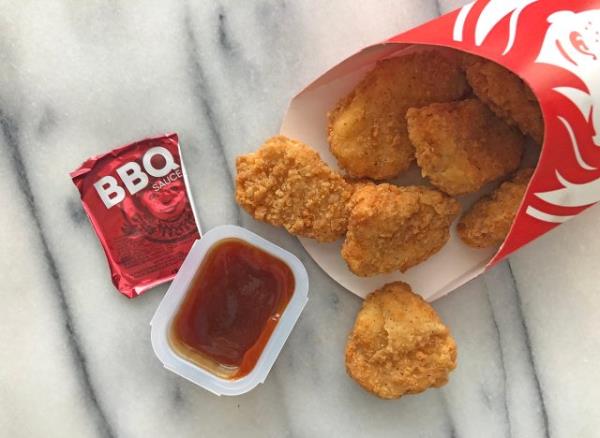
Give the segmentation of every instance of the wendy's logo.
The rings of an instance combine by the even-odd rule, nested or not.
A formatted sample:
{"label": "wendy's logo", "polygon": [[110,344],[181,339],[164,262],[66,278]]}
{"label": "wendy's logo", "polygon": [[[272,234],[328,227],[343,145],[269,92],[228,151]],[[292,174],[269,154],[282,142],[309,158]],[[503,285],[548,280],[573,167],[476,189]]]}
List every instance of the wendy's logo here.
{"label": "wendy's logo", "polygon": [[189,204],[183,179],[178,179],[157,190],[147,190],[137,195],[127,197],[120,206],[125,219],[124,234],[133,237],[137,237],[157,241],[176,241],[186,237],[196,232],[196,225],[194,216]]}
{"label": "wendy's logo", "polygon": [[[585,161],[581,152],[581,144],[590,143],[596,147],[600,147],[600,10],[589,10],[578,13],[567,11],[556,12],[548,17],[549,26],[536,62],[561,68],[577,76],[583,84],[583,88],[556,86],[551,89],[564,96],[573,103],[590,127],[593,133],[591,138],[576,132],[567,118],[559,116],[559,120],[568,132],[573,152],[581,172],[598,169]],[[537,197],[554,206],[561,207],[585,207],[600,201],[600,178],[583,183],[577,183],[567,180],[557,168],[554,173],[562,188],[545,192],[534,193]],[[570,219],[573,215],[562,215],[548,214],[529,205],[526,212],[531,216],[547,222],[559,223]]]}
{"label": "wendy's logo", "polygon": [[172,220],[181,215],[187,204],[185,187],[182,180],[178,179],[168,184],[157,190],[145,190],[140,196],[141,203],[153,216],[161,220]]}
{"label": "wendy's logo", "polygon": [[[530,14],[527,19],[536,20],[547,20],[548,26],[535,63],[550,65],[564,70],[576,76],[581,81],[581,88],[558,83],[550,85],[547,90],[537,92],[556,92],[567,98],[578,110],[582,118],[578,120],[572,120],[572,116],[558,107],[558,129],[564,129],[569,141],[567,145],[571,150],[577,166],[578,174],[582,176],[591,171],[598,171],[597,167],[586,161],[582,149],[600,147],[600,10],[590,10],[579,12],[562,10],[552,13],[546,17]],[[540,0],[490,0],[481,8],[474,8],[475,1],[466,5],[458,12],[453,29],[453,41],[463,41],[467,22],[474,25],[474,41],[476,46],[484,46],[492,31],[502,20],[509,19],[507,34],[503,35],[496,34],[495,38],[505,38],[506,44],[502,55],[509,53],[519,35],[528,36],[522,29],[526,26],[520,19],[523,9]],[[566,178],[560,168],[555,168],[554,172],[556,180],[561,186],[557,189],[533,194],[538,198],[555,207],[585,207],[600,201],[600,178],[583,183],[576,183]],[[572,218],[572,214],[552,214],[528,204],[526,214],[542,221],[552,223],[560,223]],[[588,124],[589,129],[575,129],[574,126],[584,126]],[[474,16],[476,10],[480,10],[479,16]],[[548,142],[552,142],[552,133],[550,133]]]}
{"label": "wendy's logo", "polygon": [[584,89],[560,86],[552,88],[553,90],[565,96],[578,108],[582,115],[591,125],[594,131],[593,141],[595,146],[600,147],[600,108],[594,108],[600,105],[600,10],[589,10],[578,13],[567,11],[556,12],[548,17],[549,27],[546,33],[543,44],[536,62],[555,66],[567,70],[579,78],[584,85]]}

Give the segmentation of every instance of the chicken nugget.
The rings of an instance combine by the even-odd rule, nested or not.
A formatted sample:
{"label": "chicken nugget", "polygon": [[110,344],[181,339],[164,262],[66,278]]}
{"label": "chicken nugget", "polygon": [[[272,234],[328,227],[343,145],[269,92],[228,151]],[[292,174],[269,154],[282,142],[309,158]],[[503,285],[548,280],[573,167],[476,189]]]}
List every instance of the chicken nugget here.
{"label": "chicken nugget", "polygon": [[365,77],[348,96],[344,97],[328,115],[329,123],[329,139],[330,149],[341,167],[351,176],[357,178],[367,177],[378,180],[392,178],[408,168],[414,159],[414,148],[408,138],[405,117],[407,108],[426,105],[435,102],[445,102],[459,99],[464,96],[468,89],[466,78],[459,67],[460,61],[453,62],[436,50],[431,50],[380,61]]}
{"label": "chicken nugget", "polygon": [[331,170],[321,159],[318,153],[303,143],[281,136],[276,136],[266,141],[257,152],[237,157],[236,198],[237,203],[256,219],[278,226],[282,226],[292,234],[312,238],[322,242],[331,242],[344,235],[347,227],[347,204],[353,192],[351,184],[347,183],[342,176]]}
{"label": "chicken nugget", "polygon": [[352,185],[354,191],[356,191],[363,188],[363,187],[371,185],[376,185],[374,184],[376,183],[369,179],[363,178],[359,179],[348,177],[344,177],[345,181]]}
{"label": "chicken nugget", "polygon": [[367,185],[356,191],[349,202],[350,214],[347,234],[341,252],[342,256],[354,274],[365,277],[399,270],[403,272],[409,268],[422,262],[441,249],[449,237],[449,227],[460,208],[457,201],[435,190],[419,186],[400,187],[385,183],[377,185]]}
{"label": "chicken nugget", "polygon": [[493,112],[507,123],[517,127],[525,134],[533,138],[540,146],[543,142],[544,128],[542,113],[537,99],[527,84],[515,74],[494,62],[478,57],[469,55],[465,57],[464,66],[468,81],[477,97],[490,107]]}
{"label": "chicken nugget", "polygon": [[366,187],[373,187],[377,184],[371,180],[365,178],[361,179],[356,179],[345,177],[345,179],[351,186],[353,190],[353,194],[349,201],[348,207],[348,211],[350,211],[352,207],[356,202],[357,196],[353,196],[361,190]]}
{"label": "chicken nugget", "polygon": [[419,393],[431,387],[440,387],[447,383],[449,374],[456,367],[457,351],[454,339],[433,308],[420,297],[412,292],[410,286],[400,281],[386,285],[367,296],[358,314],[352,331],[348,339],[345,352],[345,361],[348,374],[359,384],[368,391],[383,399],[394,399],[406,394]]}
{"label": "chicken nugget", "polygon": [[430,105],[422,108],[409,109],[407,116],[409,136],[416,148],[416,157],[422,173],[433,185],[450,195],[458,195],[477,191],[489,182],[507,175],[514,171],[519,165],[523,152],[525,138],[517,129],[509,126],[496,116],[479,99],[468,99],[463,101]]}
{"label": "chicken nugget", "polygon": [[462,217],[457,226],[458,235],[467,245],[478,248],[485,248],[501,244],[505,239],[510,229],[533,172],[532,168],[519,170],[511,180],[503,183],[490,195],[478,200]]}

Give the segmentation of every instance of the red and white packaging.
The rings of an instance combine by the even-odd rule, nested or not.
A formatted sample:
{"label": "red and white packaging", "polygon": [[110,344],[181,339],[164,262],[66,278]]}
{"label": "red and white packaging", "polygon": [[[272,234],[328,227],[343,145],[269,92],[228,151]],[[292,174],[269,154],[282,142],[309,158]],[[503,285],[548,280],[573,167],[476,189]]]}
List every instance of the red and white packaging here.
{"label": "red and white packaging", "polygon": [[[280,133],[311,144],[332,167],[338,167],[327,145],[326,114],[342,96],[346,95],[379,59],[402,55],[407,51],[418,50],[421,45],[449,47],[474,54],[495,61],[517,74],[529,85],[540,102],[545,123],[545,134],[540,159],[510,232],[500,248],[489,250],[472,249],[463,244],[452,228],[450,241],[441,251],[425,262],[407,271],[364,279],[351,274],[339,254],[340,242],[324,245],[302,238],[303,245],[320,266],[342,285],[362,297],[386,282],[400,280],[408,282],[428,300],[439,298],[497,263],[519,248],[581,212],[600,200],[600,0],[483,0],[470,3],[459,9],[381,43],[366,48],[334,67],[316,80],[292,100]],[[401,178],[400,183],[414,183],[420,180],[414,172]],[[464,208],[483,194],[479,193],[461,200]]]}
{"label": "red and white packaging", "polygon": [[113,283],[122,294],[132,298],[159,284],[173,279],[195,240],[200,239],[200,232],[188,186],[177,135],[170,134],[161,137],[151,138],[117,148],[107,153],[89,158],[77,169],[69,174],[81,195],[83,206],[105,252],[110,268]]}

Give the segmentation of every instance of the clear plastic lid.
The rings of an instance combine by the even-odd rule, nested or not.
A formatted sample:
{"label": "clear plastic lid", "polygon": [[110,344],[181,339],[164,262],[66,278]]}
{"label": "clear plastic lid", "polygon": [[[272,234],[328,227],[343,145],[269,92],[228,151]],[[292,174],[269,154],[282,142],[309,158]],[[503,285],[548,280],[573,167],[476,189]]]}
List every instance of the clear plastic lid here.
{"label": "clear plastic lid", "polygon": [[[225,225],[214,228],[205,234],[202,239],[195,242],[151,320],[151,342],[156,355],[167,369],[218,395],[239,395],[249,391],[265,380],[268,374],[308,300],[308,276],[305,268],[298,258],[284,249],[243,228],[231,225]],[[292,271],[295,281],[295,286],[293,294],[263,350],[254,368],[246,375],[238,379],[227,379],[221,378],[178,355],[169,342],[169,330],[172,321],[187,293],[191,282],[208,252],[214,245],[223,240],[232,238],[244,241],[284,261]]]}

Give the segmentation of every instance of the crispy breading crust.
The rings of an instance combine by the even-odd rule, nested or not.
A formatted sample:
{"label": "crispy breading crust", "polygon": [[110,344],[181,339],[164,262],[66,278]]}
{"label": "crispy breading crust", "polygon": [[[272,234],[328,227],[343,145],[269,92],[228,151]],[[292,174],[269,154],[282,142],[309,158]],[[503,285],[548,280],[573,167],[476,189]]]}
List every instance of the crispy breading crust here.
{"label": "crispy breading crust", "polygon": [[352,209],[353,205],[355,205],[356,201],[358,197],[354,195],[361,190],[366,187],[375,187],[376,183],[371,180],[365,178],[361,179],[356,179],[345,177],[345,180],[352,186],[353,194],[349,201],[347,205],[347,210],[349,214]]}
{"label": "crispy breading crust", "polygon": [[420,297],[412,292],[410,286],[400,281],[386,285],[370,294],[365,300],[356,318],[354,327],[348,339],[345,354],[345,361],[348,374],[365,389],[384,399],[394,399],[406,394],[413,394],[421,392],[431,387],[440,387],[447,383],[449,374],[456,366],[457,352],[454,339],[433,308]]}
{"label": "crispy breading crust", "polygon": [[330,147],[340,166],[351,176],[356,178],[367,177],[378,180],[391,178],[406,170],[414,159],[414,148],[408,138],[405,117],[406,110],[411,107],[427,105],[433,102],[445,102],[455,100],[464,96],[468,89],[465,77],[459,66],[460,60],[450,61],[436,50],[432,50],[380,61],[366,76],[349,95],[340,100],[335,108],[328,114]]}
{"label": "crispy breading crust", "polygon": [[467,79],[475,94],[492,109],[495,114],[511,125],[516,125],[523,133],[532,137],[540,146],[543,142],[544,128],[542,113],[537,99],[527,84],[515,74],[503,67],[493,62],[467,54],[464,59],[464,67],[466,71]]}
{"label": "crispy breading crust", "polygon": [[332,242],[345,234],[347,226],[347,203],[353,192],[353,188],[341,176],[330,169],[321,159],[318,153],[303,143],[289,139],[283,136],[276,136],[266,141],[257,152],[237,157],[236,202],[255,218],[276,226],[282,226],[292,234],[313,238],[322,242]]}
{"label": "crispy breading crust", "polygon": [[533,173],[533,168],[519,170],[511,180],[503,183],[492,194],[477,201],[463,216],[457,226],[457,232],[461,239],[470,246],[478,248],[485,248],[501,244],[507,236],[530,179]]}
{"label": "crispy breading crust", "polygon": [[496,116],[479,99],[468,99],[463,101],[448,103],[434,104],[421,108],[411,108],[407,113],[409,136],[416,148],[416,157],[422,173],[434,186],[451,195],[458,195],[476,191],[489,182],[509,174],[518,167],[521,159],[525,139],[517,129],[509,126]]}
{"label": "crispy breading crust", "polygon": [[460,209],[458,202],[435,190],[418,186],[400,187],[384,183],[377,185],[366,185],[355,192],[349,203],[350,215],[347,234],[341,252],[351,271],[359,276],[371,276],[398,270],[403,271],[425,260],[442,248],[449,238],[449,227]]}

